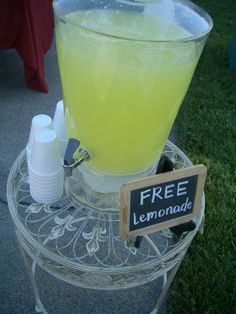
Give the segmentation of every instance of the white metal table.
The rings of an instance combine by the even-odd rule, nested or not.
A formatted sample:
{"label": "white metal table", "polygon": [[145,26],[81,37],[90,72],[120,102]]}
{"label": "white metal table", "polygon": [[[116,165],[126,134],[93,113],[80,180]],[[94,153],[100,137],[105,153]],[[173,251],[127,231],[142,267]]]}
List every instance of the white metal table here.
{"label": "white metal table", "polygon": [[[193,238],[202,225],[205,204],[203,195],[200,215],[195,219],[196,227],[194,231],[183,233],[180,237],[176,237],[169,229],[145,236],[139,249],[135,248],[133,241],[122,241],[119,236],[119,193],[111,193],[103,199],[100,195],[90,195],[88,190],[84,190],[86,184],[76,171],[72,177],[66,181],[64,196],[55,204],[42,204],[34,202],[29,192],[28,174],[25,151],[23,151],[16,160],[9,174],[7,189],[7,195],[10,213],[14,224],[17,237],[24,259],[36,302],[36,311],[46,313],[46,307],[41,300],[35,278],[36,265],[63,281],[80,287],[105,290],[118,289],[133,287],[147,283],[157,278],[162,278],[162,290],[159,294],[154,308],[151,313],[157,313],[182,260]],[[171,158],[176,169],[191,166],[191,162],[180,149],[168,141],[163,152]],[[91,202],[90,197],[93,197],[93,204],[97,202],[100,208],[105,204],[104,210],[83,205]],[[81,188],[78,195],[78,181]],[[76,185],[76,194],[74,189]]]}

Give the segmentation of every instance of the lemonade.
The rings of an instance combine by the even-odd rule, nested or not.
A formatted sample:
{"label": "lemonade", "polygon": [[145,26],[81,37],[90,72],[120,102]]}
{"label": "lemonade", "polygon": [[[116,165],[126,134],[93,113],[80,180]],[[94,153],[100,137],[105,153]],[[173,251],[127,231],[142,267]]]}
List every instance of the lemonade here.
{"label": "lemonade", "polygon": [[117,14],[116,10],[92,10],[88,12],[80,11],[71,13],[65,16],[76,24],[57,21],[56,39],[64,102],[66,107],[66,120],[69,136],[79,139],[82,146],[92,153],[92,159],[86,165],[93,170],[109,174],[126,174],[141,171],[153,164],[158,158],[163,148],[181,103],[185,95],[201,52],[201,48],[191,41],[183,41],[191,35],[181,27],[156,18],[151,12],[144,17],[134,12],[126,12]]}

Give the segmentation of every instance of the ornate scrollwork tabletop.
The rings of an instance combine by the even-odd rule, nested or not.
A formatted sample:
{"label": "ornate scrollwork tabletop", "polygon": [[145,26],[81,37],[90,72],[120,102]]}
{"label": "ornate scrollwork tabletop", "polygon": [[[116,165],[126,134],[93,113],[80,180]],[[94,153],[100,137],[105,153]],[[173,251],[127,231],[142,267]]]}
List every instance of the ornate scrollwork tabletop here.
{"label": "ornate scrollwork tabletop", "polygon": [[[157,233],[144,236],[140,249],[135,248],[132,241],[122,241],[119,236],[119,214],[117,208],[119,193],[113,193],[106,195],[106,199],[98,198],[97,202],[102,206],[103,202],[112,206],[103,210],[83,205],[89,202],[89,193],[84,196],[82,190],[78,201],[77,195],[73,195],[73,183],[79,184],[73,176],[65,185],[65,193],[59,201],[53,204],[43,204],[37,203],[31,198],[29,190],[28,174],[25,151],[22,151],[12,167],[9,177],[7,191],[9,208],[20,244],[36,263],[48,272],[63,280],[82,287],[100,289],[114,289],[132,287],[145,283],[164,275],[178,263],[184,255],[195,234],[199,228],[204,214],[204,197],[202,201],[201,215],[195,221],[197,228],[193,231],[183,233],[181,237],[177,238],[167,229]],[[171,142],[167,142],[163,153],[171,158],[176,168],[181,168],[191,166],[190,160]]]}

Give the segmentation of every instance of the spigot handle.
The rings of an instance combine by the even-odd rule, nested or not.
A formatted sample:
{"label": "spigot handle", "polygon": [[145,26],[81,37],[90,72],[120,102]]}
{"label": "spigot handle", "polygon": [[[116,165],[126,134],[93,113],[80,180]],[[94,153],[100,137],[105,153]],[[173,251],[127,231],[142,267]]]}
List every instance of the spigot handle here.
{"label": "spigot handle", "polygon": [[69,138],[68,142],[64,156],[64,164],[68,166],[74,163],[74,157],[73,159],[74,154],[78,148],[80,144],[80,141],[74,138]]}

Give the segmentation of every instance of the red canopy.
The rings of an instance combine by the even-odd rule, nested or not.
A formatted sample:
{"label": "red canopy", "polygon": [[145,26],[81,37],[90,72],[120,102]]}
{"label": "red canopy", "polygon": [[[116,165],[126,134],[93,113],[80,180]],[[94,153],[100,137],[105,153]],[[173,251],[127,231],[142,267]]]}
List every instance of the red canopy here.
{"label": "red canopy", "polygon": [[44,55],[51,46],[53,38],[53,17],[52,0],[0,0],[0,49],[6,49],[15,48],[23,60],[24,61],[25,77],[26,82],[30,88],[44,92],[48,91],[44,76]]}

